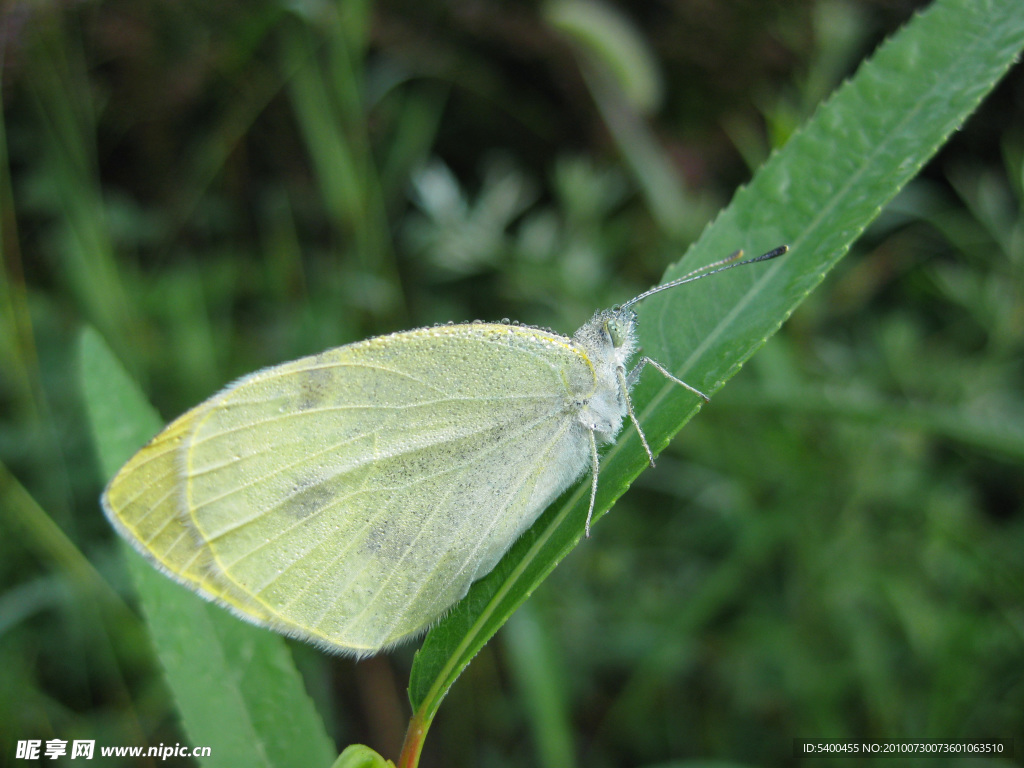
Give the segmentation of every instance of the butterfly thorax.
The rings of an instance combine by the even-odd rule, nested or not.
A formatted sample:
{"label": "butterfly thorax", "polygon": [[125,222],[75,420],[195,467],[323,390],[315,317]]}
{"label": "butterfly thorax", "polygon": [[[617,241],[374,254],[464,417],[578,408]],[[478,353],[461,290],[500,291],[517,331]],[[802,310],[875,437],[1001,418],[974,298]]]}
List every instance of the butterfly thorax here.
{"label": "butterfly thorax", "polygon": [[620,430],[627,411],[624,387],[626,366],[636,350],[636,316],[633,311],[617,307],[599,311],[573,335],[573,341],[593,366],[596,382],[594,394],[580,407],[579,418],[584,427],[593,431],[601,443],[613,440]]}

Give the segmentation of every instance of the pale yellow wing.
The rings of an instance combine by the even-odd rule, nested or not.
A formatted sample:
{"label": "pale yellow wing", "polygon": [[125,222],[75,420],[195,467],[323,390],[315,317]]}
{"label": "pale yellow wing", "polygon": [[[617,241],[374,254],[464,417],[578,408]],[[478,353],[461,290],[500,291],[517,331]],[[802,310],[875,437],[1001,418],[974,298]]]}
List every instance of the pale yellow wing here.
{"label": "pale yellow wing", "polygon": [[255,622],[267,622],[271,616],[248,594],[217,582],[213,577],[212,555],[195,532],[187,515],[183,513],[184,487],[182,480],[182,451],[194,428],[196,416],[209,405],[204,403],[175,420],[127,462],[109,484],[102,497],[104,511],[116,529],[142,554],[163,572],[209,599],[218,601]]}
{"label": "pale yellow wing", "polygon": [[[424,630],[466,592],[470,583],[488,570],[537,515],[589,465],[589,436],[575,414],[594,388],[593,370],[567,338],[519,326],[473,324],[411,331],[351,345],[253,374],[176,421],[121,471],[108,492],[108,505],[121,525],[166,571],[257,622],[358,655],[373,652]],[[137,488],[143,478],[155,488],[144,492]],[[153,501],[160,513],[143,511]]]}

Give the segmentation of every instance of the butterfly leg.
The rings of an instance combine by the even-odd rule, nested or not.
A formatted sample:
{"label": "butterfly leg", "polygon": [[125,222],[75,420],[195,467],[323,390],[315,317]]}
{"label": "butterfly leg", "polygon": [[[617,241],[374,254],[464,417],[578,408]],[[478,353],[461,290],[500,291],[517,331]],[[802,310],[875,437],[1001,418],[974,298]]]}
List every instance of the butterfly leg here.
{"label": "butterfly leg", "polygon": [[709,397],[699,390],[683,381],[672,374],[660,364],[651,358],[647,357],[643,357],[632,371],[631,370],[628,376],[627,382],[630,388],[638,381],[640,373],[645,365],[649,364],[670,380],[695,394],[701,398],[706,402],[710,402]]}
{"label": "butterfly leg", "polygon": [[[620,389],[624,397],[628,415],[631,421],[634,425],[637,431],[645,451],[648,456],[650,466],[654,467],[654,458],[647,442],[646,437],[635,415],[632,404],[631,398],[629,393],[632,383],[629,383],[622,367],[618,367],[616,372]],[[633,373],[637,371],[642,367],[643,363],[641,362],[634,371],[630,373],[629,379],[633,379]]]}
{"label": "butterfly leg", "polygon": [[590,538],[590,526],[595,507],[599,469],[599,461],[594,430],[589,430],[592,464],[592,476],[591,491],[589,507],[585,525],[585,537]]}

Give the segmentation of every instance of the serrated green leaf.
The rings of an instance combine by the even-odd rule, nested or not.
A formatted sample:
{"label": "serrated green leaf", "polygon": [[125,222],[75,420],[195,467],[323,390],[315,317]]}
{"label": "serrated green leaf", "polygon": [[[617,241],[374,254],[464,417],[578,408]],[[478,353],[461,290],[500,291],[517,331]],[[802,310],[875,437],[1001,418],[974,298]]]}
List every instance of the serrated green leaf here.
{"label": "serrated green leaf", "polygon": [[[157,572],[127,544],[124,549],[156,651],[192,746],[212,748],[210,756],[200,760],[203,766],[328,766],[335,758],[335,750],[297,672],[284,638],[248,625]],[[82,388],[104,476],[111,476],[163,423],[96,332],[87,328],[80,339],[80,372]],[[95,514],[102,514],[98,502]]]}
{"label": "serrated green leaf", "polygon": [[[784,321],[833,266],[886,203],[911,179],[1008,69],[1024,45],[1024,4],[1016,0],[941,0],[915,18],[873,56],[759,172],[693,246],[684,261],[668,270],[666,280],[744,247],[753,254],[787,242],[793,252],[770,263],[741,269],[653,297],[638,308],[644,349],[680,377],[709,393],[716,391]],[[409,692],[418,728],[427,728],[445,693],[472,657],[580,539],[588,501],[585,482],[554,504],[500,562],[426,639],[414,662]],[[651,448],[658,452],[697,410],[697,399],[648,370],[633,394]],[[602,457],[598,502],[599,518],[646,465],[646,458],[633,431],[628,428]]]}

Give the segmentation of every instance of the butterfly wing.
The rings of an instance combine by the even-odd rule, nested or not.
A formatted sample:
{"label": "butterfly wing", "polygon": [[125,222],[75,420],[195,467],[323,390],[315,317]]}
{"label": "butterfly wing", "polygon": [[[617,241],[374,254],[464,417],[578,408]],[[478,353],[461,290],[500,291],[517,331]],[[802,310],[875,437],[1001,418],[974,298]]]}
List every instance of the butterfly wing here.
{"label": "butterfly wing", "polygon": [[251,620],[349,653],[369,654],[423,631],[465,593],[472,581],[490,570],[515,539],[589,465],[589,437],[576,416],[579,403],[593,393],[594,372],[567,338],[519,326],[472,324],[410,331],[350,345],[252,374],[174,422],[120,471],[105,495],[105,505],[121,531],[165,571]]}
{"label": "butterfly wing", "polygon": [[101,500],[107,516],[120,534],[161,571],[198,592],[205,598],[218,601],[234,611],[258,623],[269,621],[271,617],[250,595],[223,585],[214,578],[212,552],[200,544],[181,506],[180,458],[181,450],[194,426],[196,416],[206,408],[205,403],[178,418],[128,461],[107,487]]}

